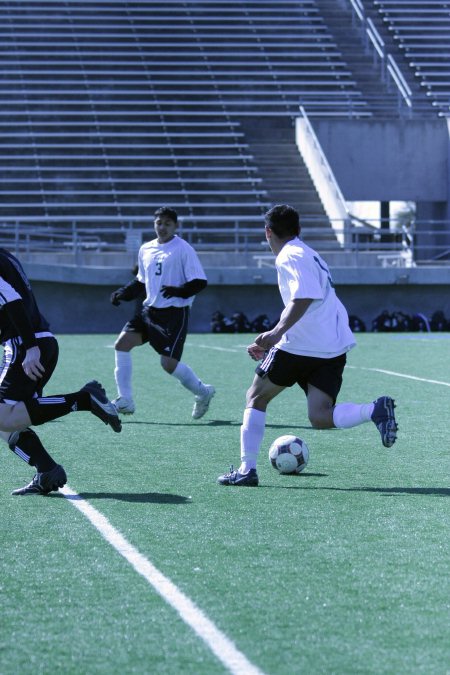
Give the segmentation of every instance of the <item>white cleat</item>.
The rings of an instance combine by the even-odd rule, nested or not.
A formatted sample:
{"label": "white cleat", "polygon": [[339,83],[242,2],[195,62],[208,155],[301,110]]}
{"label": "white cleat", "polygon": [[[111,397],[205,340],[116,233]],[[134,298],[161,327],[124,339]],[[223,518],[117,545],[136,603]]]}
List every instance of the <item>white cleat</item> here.
{"label": "white cleat", "polygon": [[114,406],[118,413],[126,415],[129,414],[133,414],[135,411],[135,405],[133,400],[120,396],[115,399],[111,402]]}
{"label": "white cleat", "polygon": [[192,418],[199,419],[205,415],[208,410],[210,402],[216,393],[215,388],[211,385],[205,385],[206,390],[207,390],[206,394],[202,396],[200,395],[195,396],[195,401],[192,413]]}

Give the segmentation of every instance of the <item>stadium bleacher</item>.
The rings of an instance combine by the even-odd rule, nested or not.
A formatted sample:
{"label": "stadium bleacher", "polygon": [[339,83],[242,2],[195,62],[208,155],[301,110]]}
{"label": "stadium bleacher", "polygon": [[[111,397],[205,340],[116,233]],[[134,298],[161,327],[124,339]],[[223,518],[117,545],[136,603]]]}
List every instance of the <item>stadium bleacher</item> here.
{"label": "stadium bleacher", "polygon": [[[85,223],[125,226],[145,220],[164,202],[175,206],[183,221],[219,227],[237,223],[260,227],[261,215],[274,201],[289,200],[301,209],[304,218],[331,230],[311,181],[294,146],[293,120],[303,105],[311,117],[367,119],[396,112],[395,96],[385,92],[381,83],[376,100],[364,90],[361,61],[371,62],[361,45],[350,36],[351,46],[343,52],[328,7],[340,18],[343,4],[321,0],[202,0],[183,2],[176,0],[79,0],[63,4],[54,0],[26,0],[0,5],[0,22],[3,106],[0,112],[0,222]],[[375,9],[386,12],[385,6],[397,3],[377,3]],[[272,139],[273,128],[285,129]],[[259,139],[251,131],[258,125]]]}
{"label": "stadium bleacher", "polygon": [[450,3],[444,0],[413,1],[391,0],[373,0],[373,4],[404,55],[405,59],[425,92],[438,112],[443,115],[448,115],[450,108],[450,70],[449,66],[450,48]]}
{"label": "stadium bleacher", "polygon": [[0,115],[2,165],[0,217],[75,218],[88,213],[93,217],[125,220],[151,213],[160,203],[171,203],[183,217],[211,223],[241,219],[257,222],[271,201],[241,127],[241,120],[250,117],[295,116],[301,97],[312,112],[369,115],[351,74],[313,2],[306,0],[236,2],[203,1],[192,3],[152,1],[136,2],[82,0],[64,4],[55,1],[11,3],[0,8],[3,75],[1,87],[5,102]]}

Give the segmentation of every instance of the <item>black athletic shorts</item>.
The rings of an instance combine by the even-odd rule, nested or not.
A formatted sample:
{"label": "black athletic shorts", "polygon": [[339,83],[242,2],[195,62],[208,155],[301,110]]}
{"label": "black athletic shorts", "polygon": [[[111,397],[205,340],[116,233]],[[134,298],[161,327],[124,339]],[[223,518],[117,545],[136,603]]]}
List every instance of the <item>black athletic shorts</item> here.
{"label": "black athletic shorts", "polygon": [[335,403],[342,384],[342,377],[346,362],[346,353],[336,357],[327,359],[294,354],[272,347],[255,370],[260,377],[268,377],[271,382],[279,386],[288,387],[297,384],[307,393],[309,383],[330,396]]}
{"label": "black athletic shorts", "polygon": [[19,338],[13,338],[3,344],[4,353],[0,373],[0,401],[25,401],[42,394],[42,390],[49,380],[57,364],[59,351],[57,339],[48,332],[45,337],[38,337],[37,344],[41,353],[40,360],[45,369],[44,376],[35,382],[25,374],[22,365],[26,352]]}
{"label": "black athletic shorts", "polygon": [[143,341],[149,343],[155,350],[159,354],[173,358],[179,361],[182,355],[188,328],[190,306],[184,307],[171,307],[158,309],[152,307],[144,308],[141,315],[142,327],[141,333]]}
{"label": "black athletic shorts", "polygon": [[142,335],[143,342],[147,341],[146,335],[146,331],[145,326],[141,313],[137,313],[126,323],[122,329],[122,332],[138,333]]}

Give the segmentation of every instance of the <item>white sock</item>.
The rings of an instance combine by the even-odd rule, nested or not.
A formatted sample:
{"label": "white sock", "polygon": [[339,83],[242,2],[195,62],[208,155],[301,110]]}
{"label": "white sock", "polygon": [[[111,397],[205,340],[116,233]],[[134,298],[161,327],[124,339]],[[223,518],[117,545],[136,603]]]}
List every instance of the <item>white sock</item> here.
{"label": "white sock", "polygon": [[265,430],[265,423],[266,413],[254,408],[246,408],[243,415],[243,422],[241,428],[241,463],[238,471],[243,474],[247,473],[251,469],[255,469],[259,453]]}
{"label": "white sock", "polygon": [[333,410],[333,422],[336,428],[350,428],[361,424],[370,421],[374,407],[374,403],[359,404],[351,403],[341,403],[336,405]]}
{"label": "white sock", "polygon": [[130,352],[115,350],[115,368],[114,373],[118,396],[133,400],[132,385],[132,356]]}
{"label": "white sock", "polygon": [[179,362],[172,374],[183,386],[196,395],[205,395],[207,392],[205,386],[190,367],[183,363]]}

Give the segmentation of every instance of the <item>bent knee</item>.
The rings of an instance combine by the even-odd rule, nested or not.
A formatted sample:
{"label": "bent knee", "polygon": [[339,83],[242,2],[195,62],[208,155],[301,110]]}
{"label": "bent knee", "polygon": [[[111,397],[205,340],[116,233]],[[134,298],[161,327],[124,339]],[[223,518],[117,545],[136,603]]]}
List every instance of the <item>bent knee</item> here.
{"label": "bent knee", "polygon": [[28,426],[30,420],[26,418],[27,414],[24,408],[23,404],[12,404],[0,403],[0,430],[3,432],[10,433],[15,431],[19,431]]}
{"label": "bent knee", "polygon": [[326,411],[326,414],[317,413],[313,414],[309,414],[309,419],[311,426],[315,429],[328,429],[333,427],[332,414],[331,417],[329,411]]}

